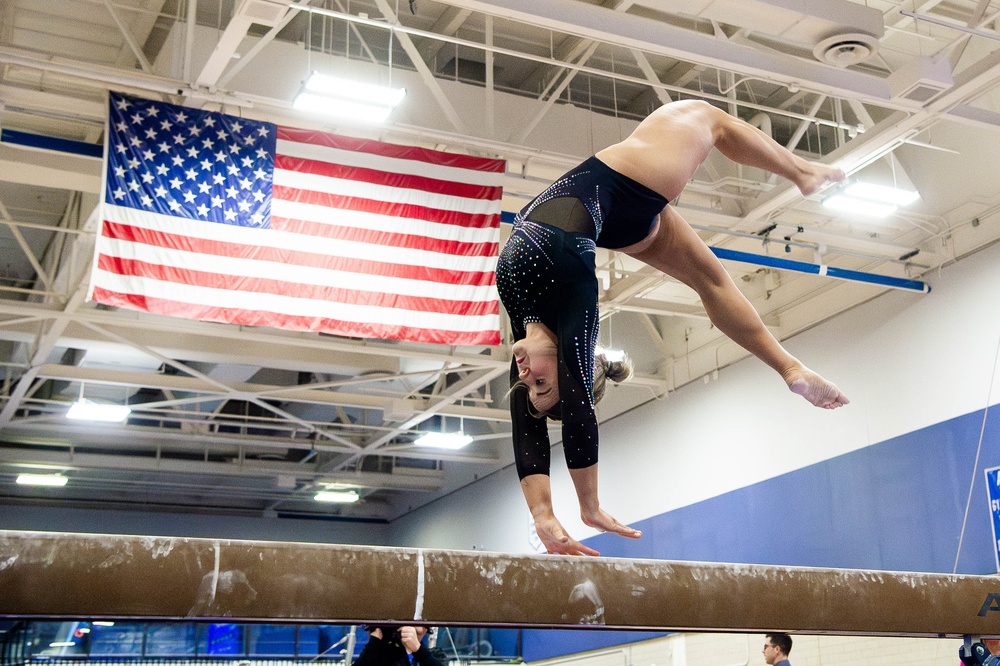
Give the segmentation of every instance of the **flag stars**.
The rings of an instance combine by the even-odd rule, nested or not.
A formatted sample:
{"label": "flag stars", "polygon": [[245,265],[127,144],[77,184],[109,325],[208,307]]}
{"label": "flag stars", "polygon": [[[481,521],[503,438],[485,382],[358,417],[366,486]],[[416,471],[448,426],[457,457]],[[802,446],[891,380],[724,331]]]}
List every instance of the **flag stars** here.
{"label": "flag stars", "polygon": [[147,161],[152,161],[155,157],[155,153],[154,155],[153,151],[147,149],[143,153],[143,159]]}
{"label": "flag stars", "polygon": [[211,190],[211,186],[204,182],[199,182],[197,186],[201,194],[208,194]]}
{"label": "flag stars", "polygon": [[158,144],[158,148],[161,153],[167,153],[170,149],[171,148],[169,144],[164,141]]}
{"label": "flag stars", "polygon": [[141,124],[142,120],[141,116],[137,113],[134,113],[131,118],[132,124]]}
{"label": "flag stars", "polygon": [[235,176],[240,174],[239,168],[234,164],[227,164],[227,171],[230,176]]}
{"label": "flag stars", "polygon": [[238,143],[234,143],[229,145],[229,150],[231,154],[238,154],[240,147]]}
{"label": "flag stars", "polygon": [[238,196],[238,190],[234,187],[231,186],[225,189],[227,198],[236,199]]}
{"label": "flag stars", "polygon": [[215,119],[211,116],[207,116],[204,121],[205,126],[210,127],[214,127],[215,123]]}
{"label": "flag stars", "polygon": [[215,154],[215,158],[216,162],[224,162],[227,158],[228,157],[225,152],[221,151],[217,151]]}
{"label": "flag stars", "polygon": [[185,173],[186,176],[188,180],[193,180],[197,179],[198,174],[197,173],[194,169],[188,169]]}
{"label": "flag stars", "polygon": [[196,199],[196,194],[189,191],[184,191],[182,195],[186,203],[193,203]]}
{"label": "flag stars", "polygon": [[174,178],[169,181],[171,188],[176,190],[180,188],[182,184],[181,180],[175,176]]}
{"label": "flag stars", "polygon": [[174,155],[171,159],[173,165],[178,167],[183,166],[183,158],[182,158],[178,155]]}
{"label": "flag stars", "polygon": [[156,167],[156,171],[158,176],[164,176],[168,174],[170,170],[166,166],[162,164],[158,164]]}
{"label": "flag stars", "polygon": [[132,146],[139,147],[142,145],[141,141],[138,136],[134,135],[130,137],[130,141],[129,141]]}
{"label": "flag stars", "polygon": [[225,141],[227,139],[229,135],[224,129],[219,129],[216,134],[217,138],[221,141]]}
{"label": "flag stars", "polygon": [[173,126],[168,119],[164,119],[160,124],[161,129],[168,132],[172,127]]}
{"label": "flag stars", "polygon": [[212,162],[206,158],[201,161],[200,165],[203,171],[211,171],[213,167]]}
{"label": "flag stars", "polygon": [[226,181],[225,177],[218,173],[212,174],[213,184],[218,185],[223,185]]}
{"label": "flag stars", "polygon": [[261,126],[256,130],[259,135],[263,138],[265,138],[268,136],[269,132],[268,128],[265,126]]}
{"label": "flag stars", "polygon": [[197,158],[198,156],[198,150],[194,147],[190,147],[187,149],[187,153],[190,158]]}
{"label": "flag stars", "polygon": [[127,123],[123,121],[119,121],[115,126],[118,132],[123,132],[123,133],[127,131],[128,127]]}
{"label": "flag stars", "polygon": [[265,149],[261,148],[258,148],[256,152],[258,159],[265,159],[268,157],[268,153]]}
{"label": "flag stars", "polygon": [[125,176],[125,170],[124,168],[120,166],[116,166],[114,169],[114,173],[116,177],[120,178],[124,178]]}
{"label": "flag stars", "polygon": [[224,202],[223,198],[218,196],[212,196],[211,199],[211,203],[213,208],[221,208]]}
{"label": "flag stars", "polygon": [[139,166],[139,162],[136,158],[132,158],[128,160],[127,159],[127,164],[130,170],[136,170]]}
{"label": "flag stars", "polygon": [[120,186],[112,192],[115,199],[120,200],[125,197],[126,193]]}
{"label": "flag stars", "polygon": [[177,144],[183,144],[185,139],[184,138],[181,134],[178,134],[174,135],[174,143]]}
{"label": "flag stars", "polygon": [[151,183],[154,179],[153,174],[147,171],[142,173],[140,177],[143,183]]}
{"label": "flag stars", "polygon": [[258,180],[267,180],[268,175],[266,171],[259,167],[253,172]]}
{"label": "flag stars", "polygon": [[237,202],[237,206],[240,211],[245,212],[250,212],[250,203],[244,200]]}
{"label": "flag stars", "polygon": [[202,140],[202,142],[203,147],[207,150],[211,150],[214,146],[215,145],[213,140],[209,138],[206,138]]}
{"label": "flag stars", "polygon": [[241,178],[239,181],[240,187],[245,190],[250,190],[253,184],[249,179],[245,178]]}
{"label": "flag stars", "polygon": [[115,103],[116,107],[120,110],[124,111],[128,109],[132,104],[125,98],[119,98]]}
{"label": "flag stars", "polygon": [[128,190],[129,190],[133,192],[137,191],[141,188],[140,187],[139,183],[133,180],[128,182],[127,185]]}
{"label": "flag stars", "polygon": [[150,140],[155,140],[157,136],[157,132],[156,132],[155,128],[150,127],[145,130],[145,136]]}
{"label": "flag stars", "polygon": [[145,194],[140,197],[140,201],[143,206],[148,208],[152,207],[153,201],[149,195]]}
{"label": "flag stars", "polygon": [[243,157],[241,161],[244,167],[249,168],[253,166],[253,162],[252,158],[248,157]]}
{"label": "flag stars", "polygon": [[237,217],[237,212],[231,209],[227,209],[223,211],[223,213],[226,221],[228,222],[235,221]]}
{"label": "flag stars", "polygon": [[161,185],[160,185],[155,188],[154,192],[158,198],[165,198],[169,191]]}
{"label": "flag stars", "polygon": [[253,192],[252,197],[253,195],[253,199],[257,202],[261,202],[264,201],[265,197],[264,193],[258,190],[258,191]]}
{"label": "flag stars", "polygon": [[151,106],[148,110],[148,117],[152,118],[156,118],[157,117],[159,113],[159,109],[155,106]]}
{"label": "flag stars", "polygon": [[172,199],[167,202],[167,204],[174,213],[179,211],[184,207],[180,203]]}
{"label": "flag stars", "polygon": [[208,212],[209,212],[209,208],[203,204],[200,204],[196,209],[199,216],[206,217]]}

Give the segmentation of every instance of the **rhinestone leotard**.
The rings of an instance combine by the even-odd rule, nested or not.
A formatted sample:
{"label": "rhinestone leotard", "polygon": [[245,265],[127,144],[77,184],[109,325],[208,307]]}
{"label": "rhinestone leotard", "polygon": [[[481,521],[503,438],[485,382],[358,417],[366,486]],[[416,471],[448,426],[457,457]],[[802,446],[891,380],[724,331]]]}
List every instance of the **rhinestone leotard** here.
{"label": "rhinestone leotard", "polygon": [[[552,184],[516,216],[512,234],[500,254],[497,270],[497,285],[500,297],[509,316],[515,342],[526,337],[527,323],[540,322],[556,334],[558,347],[558,380],[564,452],[569,469],[587,468],[597,462],[598,435],[593,396],[593,362],[598,330],[598,289],[595,271],[596,247],[608,239],[621,248],[645,237],[667,201],[663,197],[614,171],[593,157]],[[529,415],[527,390],[515,390],[510,397],[515,457],[519,479],[531,474],[549,474],[550,446],[545,420]],[[512,358],[510,379],[512,384],[518,379],[516,362]]]}

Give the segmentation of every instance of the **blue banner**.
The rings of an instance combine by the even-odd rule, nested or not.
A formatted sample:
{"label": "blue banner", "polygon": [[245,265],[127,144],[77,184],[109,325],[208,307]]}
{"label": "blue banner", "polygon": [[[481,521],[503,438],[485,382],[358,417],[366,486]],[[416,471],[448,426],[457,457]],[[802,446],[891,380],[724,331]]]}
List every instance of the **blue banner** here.
{"label": "blue banner", "polygon": [[998,574],[1000,571],[1000,467],[997,467],[985,470],[991,517],[991,522],[993,533],[994,553],[996,561]]}

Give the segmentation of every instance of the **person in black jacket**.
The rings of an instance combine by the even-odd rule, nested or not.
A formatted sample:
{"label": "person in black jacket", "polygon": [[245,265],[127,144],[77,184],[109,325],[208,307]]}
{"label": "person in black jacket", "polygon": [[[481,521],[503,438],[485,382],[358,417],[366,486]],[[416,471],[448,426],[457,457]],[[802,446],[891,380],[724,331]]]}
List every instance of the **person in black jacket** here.
{"label": "person in black jacket", "polygon": [[410,655],[413,655],[413,663],[422,666],[446,666],[446,661],[440,658],[421,641],[430,629],[425,626],[402,626],[379,624],[366,625],[369,635],[369,640],[352,666],[410,666]]}

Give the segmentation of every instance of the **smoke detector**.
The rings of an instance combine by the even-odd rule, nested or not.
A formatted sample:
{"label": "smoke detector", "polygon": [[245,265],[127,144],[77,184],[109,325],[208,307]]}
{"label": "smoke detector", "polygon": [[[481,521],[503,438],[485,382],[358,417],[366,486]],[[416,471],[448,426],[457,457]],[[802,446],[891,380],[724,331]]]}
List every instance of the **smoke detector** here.
{"label": "smoke detector", "polygon": [[862,62],[877,52],[878,39],[865,33],[847,33],[831,36],[821,41],[813,48],[813,54],[819,61],[842,68]]}

